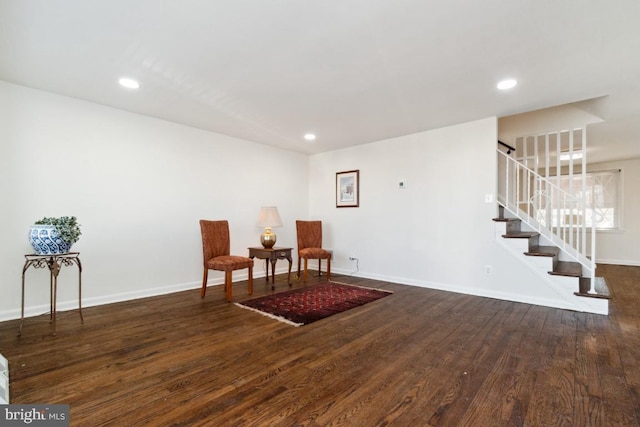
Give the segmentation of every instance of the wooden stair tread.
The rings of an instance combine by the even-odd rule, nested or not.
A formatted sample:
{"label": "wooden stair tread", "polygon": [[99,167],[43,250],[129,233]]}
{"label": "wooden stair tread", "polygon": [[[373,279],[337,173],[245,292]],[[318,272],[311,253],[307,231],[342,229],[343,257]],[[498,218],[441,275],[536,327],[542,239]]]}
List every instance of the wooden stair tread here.
{"label": "wooden stair tread", "polygon": [[529,251],[524,253],[525,255],[532,256],[545,256],[550,257],[557,256],[560,251],[558,247],[552,246],[538,246],[533,248]]}
{"label": "wooden stair tread", "polygon": [[574,262],[559,261],[555,267],[554,270],[549,272],[549,274],[554,275],[566,276],[573,277],[582,277],[582,267],[580,263]]}
{"label": "wooden stair tread", "polygon": [[514,232],[507,234],[501,236],[504,238],[529,238],[534,237],[539,235],[539,233],[535,232]]}
{"label": "wooden stair tread", "polygon": [[595,277],[595,284],[594,288],[595,294],[589,293],[590,287],[590,278],[585,277],[581,277],[579,284],[580,292],[574,292],[574,295],[579,296],[595,298],[606,299],[611,299],[611,295],[605,279],[602,277]]}
{"label": "wooden stair tread", "polygon": [[496,222],[512,222],[521,221],[520,219],[516,218],[508,218],[500,217],[498,218],[493,218],[492,220]]}
{"label": "wooden stair tread", "polygon": [[[551,275],[571,277],[575,277],[579,279],[579,291],[574,293],[575,296],[603,299],[612,299],[604,277],[595,277],[594,293],[591,293],[591,279],[587,277],[582,277],[582,266],[579,262],[557,261],[554,258],[554,270],[547,272]],[[495,222],[507,223],[507,232],[501,236],[504,238],[511,238],[530,239],[529,243],[530,249],[523,254],[527,256],[557,257],[561,251],[557,246],[539,246],[538,232],[520,231],[520,226],[521,220],[517,218],[505,218],[503,215],[503,208],[501,207],[500,216],[492,219]]]}

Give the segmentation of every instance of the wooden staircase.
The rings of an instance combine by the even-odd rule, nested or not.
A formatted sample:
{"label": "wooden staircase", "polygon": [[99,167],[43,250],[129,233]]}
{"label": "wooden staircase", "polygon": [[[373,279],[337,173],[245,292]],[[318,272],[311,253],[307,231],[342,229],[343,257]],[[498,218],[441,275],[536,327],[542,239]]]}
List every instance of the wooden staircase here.
{"label": "wooden staircase", "polygon": [[[582,264],[562,259],[562,251],[559,247],[542,244],[539,232],[522,230],[522,221],[517,218],[504,217],[504,208],[499,205],[499,217],[492,220],[495,222],[506,226],[496,231],[496,237],[509,240],[514,239],[526,242],[521,248],[514,250],[524,256],[523,261],[529,263],[532,267],[542,271],[546,270],[546,273],[549,277],[548,283],[561,293],[566,300],[571,300],[571,292],[576,300],[571,302],[571,306],[577,311],[583,311],[601,314],[608,314],[608,301],[611,297],[604,278],[595,277],[595,292],[591,292],[591,278],[583,276]],[[595,299],[600,301],[581,301],[578,299]]]}

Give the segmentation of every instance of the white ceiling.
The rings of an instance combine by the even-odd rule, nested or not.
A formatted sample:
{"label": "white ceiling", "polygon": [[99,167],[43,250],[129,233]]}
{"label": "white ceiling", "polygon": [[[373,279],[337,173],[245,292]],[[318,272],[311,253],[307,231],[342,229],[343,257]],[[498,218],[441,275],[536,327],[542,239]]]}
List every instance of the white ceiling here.
{"label": "white ceiling", "polygon": [[[0,79],[14,83],[304,153],[317,153],[492,116],[500,117],[598,97],[605,97],[580,105],[606,121],[593,126],[593,144],[608,144],[599,160],[640,156],[640,0],[567,0],[259,0],[0,0]],[[137,91],[123,90],[116,82],[121,75],[137,78],[143,87]],[[518,78],[518,87],[501,93],[494,86],[504,77]],[[301,138],[307,132],[317,133],[317,140],[310,143]]]}

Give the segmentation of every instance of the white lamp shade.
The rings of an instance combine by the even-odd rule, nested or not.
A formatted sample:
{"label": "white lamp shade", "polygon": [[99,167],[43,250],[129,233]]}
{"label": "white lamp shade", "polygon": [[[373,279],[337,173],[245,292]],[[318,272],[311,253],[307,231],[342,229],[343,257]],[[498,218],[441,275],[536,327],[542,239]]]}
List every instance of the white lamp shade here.
{"label": "white lamp shade", "polygon": [[262,207],[258,219],[257,226],[262,227],[282,227],[283,225],[277,207],[273,206],[268,206],[266,207]]}

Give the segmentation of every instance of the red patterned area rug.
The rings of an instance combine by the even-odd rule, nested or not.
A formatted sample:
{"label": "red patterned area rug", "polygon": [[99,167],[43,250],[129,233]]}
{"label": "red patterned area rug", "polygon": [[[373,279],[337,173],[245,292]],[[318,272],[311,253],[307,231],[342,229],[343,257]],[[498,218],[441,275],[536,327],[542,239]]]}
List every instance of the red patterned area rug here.
{"label": "red patterned area rug", "polygon": [[392,292],[378,289],[366,288],[334,282],[328,282],[236,303],[240,307],[255,311],[264,315],[295,326],[305,325],[330,316],[368,303],[392,294]]}

